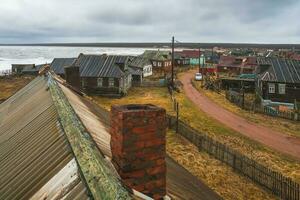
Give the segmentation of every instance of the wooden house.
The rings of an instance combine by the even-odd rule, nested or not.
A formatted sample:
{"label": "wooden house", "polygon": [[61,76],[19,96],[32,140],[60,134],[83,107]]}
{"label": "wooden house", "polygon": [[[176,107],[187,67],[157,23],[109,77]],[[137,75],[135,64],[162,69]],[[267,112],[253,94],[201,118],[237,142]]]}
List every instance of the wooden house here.
{"label": "wooden house", "polygon": [[70,66],[75,62],[76,58],[55,58],[50,65],[50,68],[58,75],[59,75],[64,78],[64,75],[65,71],[64,69],[66,66]]}
{"label": "wooden house", "polygon": [[278,58],[274,57],[270,58],[258,57],[258,64],[256,86],[257,93],[264,99],[273,101],[278,102],[285,102],[294,103],[295,100],[300,101],[300,61],[295,60]]}
{"label": "wooden house", "polygon": [[171,64],[172,66],[171,59],[171,54],[169,51],[153,50],[146,50],[141,56],[144,58],[148,59],[151,62],[153,71],[167,72],[171,70]]}
{"label": "wooden house", "polygon": [[188,58],[189,58],[189,65],[194,65],[194,66],[198,65],[199,67],[199,61],[201,52],[198,51],[200,50],[196,50],[190,49],[192,50],[185,49],[187,50],[183,50],[181,53],[181,55],[183,55]]}
{"label": "wooden house", "polygon": [[229,75],[236,75],[240,74],[241,64],[242,66],[243,60],[244,59],[233,56],[221,56],[219,62],[219,64],[217,66],[217,72],[220,73],[225,73]]}
{"label": "wooden house", "polygon": [[108,96],[121,96],[126,94],[128,90],[131,86],[132,79],[132,75],[128,68],[128,64],[129,56],[109,55],[104,54],[102,55],[92,55],[80,54],[79,56],[71,66],[74,68],[78,67],[79,68],[81,89],[87,93]]}
{"label": "wooden house", "polygon": [[243,59],[243,62],[241,66],[240,73],[243,74],[254,74],[256,70],[257,64],[257,58],[255,57],[247,57]]}
{"label": "wooden house", "polygon": [[142,56],[135,56],[130,59],[128,65],[129,67],[135,70],[140,70],[142,73],[142,78],[145,77],[151,76],[153,73],[152,69],[152,65],[151,61],[147,58]]}
{"label": "wooden house", "polygon": [[175,52],[174,55],[174,62],[175,60],[174,65],[176,67],[186,67],[190,66],[190,58],[187,56],[182,52],[178,51],[179,52]]}

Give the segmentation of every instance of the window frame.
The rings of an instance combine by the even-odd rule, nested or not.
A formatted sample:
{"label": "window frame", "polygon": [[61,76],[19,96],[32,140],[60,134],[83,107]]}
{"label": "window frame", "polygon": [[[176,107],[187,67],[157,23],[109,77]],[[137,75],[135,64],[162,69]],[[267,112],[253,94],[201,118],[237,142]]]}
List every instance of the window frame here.
{"label": "window frame", "polygon": [[97,86],[98,88],[103,87],[103,78],[102,77],[98,77],[97,80]]}
{"label": "window frame", "polygon": [[286,94],[286,84],[278,84],[278,94]]}
{"label": "window frame", "polygon": [[275,94],[276,92],[276,88],[275,83],[268,83],[268,93],[271,94]]}
{"label": "window frame", "polygon": [[[108,81],[108,87],[114,87],[115,85],[115,83],[114,78],[109,78]],[[112,83],[112,84],[111,85],[111,83]]]}

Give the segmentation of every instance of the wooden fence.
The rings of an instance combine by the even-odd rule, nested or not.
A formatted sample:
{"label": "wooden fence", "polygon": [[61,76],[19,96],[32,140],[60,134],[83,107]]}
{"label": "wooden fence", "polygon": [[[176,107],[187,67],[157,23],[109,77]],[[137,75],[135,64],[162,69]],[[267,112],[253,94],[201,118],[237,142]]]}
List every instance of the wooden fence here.
{"label": "wooden fence", "polygon": [[299,114],[295,113],[294,111],[290,112],[286,111],[281,111],[277,109],[274,109],[270,107],[266,106],[263,107],[259,106],[255,106],[255,104],[244,99],[240,93],[235,91],[226,91],[225,95],[227,100],[245,110],[251,111],[275,117],[278,117],[286,119],[300,121],[300,117]]}
{"label": "wooden fence", "polygon": [[179,120],[172,116],[168,116],[169,128],[176,129],[178,133],[198,147],[199,151],[204,151],[219,160],[225,163],[230,166],[238,173],[242,175],[247,177],[267,191],[278,197],[282,199],[293,200],[300,200],[300,188],[299,184],[289,178],[284,176],[280,173],[274,171],[260,164],[254,160],[247,157],[233,150],[229,147],[213,139],[207,135],[201,133]]}
{"label": "wooden fence", "polygon": [[0,76],[4,76],[11,75],[12,74],[12,70],[10,69],[6,70],[0,70]]}

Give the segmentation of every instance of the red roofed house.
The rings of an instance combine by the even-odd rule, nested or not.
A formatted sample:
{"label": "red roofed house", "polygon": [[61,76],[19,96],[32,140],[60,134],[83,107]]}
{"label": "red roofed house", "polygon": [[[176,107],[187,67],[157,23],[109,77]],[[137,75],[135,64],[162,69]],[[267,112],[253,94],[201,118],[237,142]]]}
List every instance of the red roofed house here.
{"label": "red roofed house", "polygon": [[240,74],[240,71],[242,63],[243,63],[243,60],[244,59],[233,56],[221,56],[219,62],[219,64],[217,66],[217,72],[220,73],[227,73],[236,75]]}
{"label": "red roofed house", "polygon": [[240,72],[242,74],[253,74],[255,71],[257,67],[257,58],[255,57],[245,57],[247,58],[243,59],[243,61]]}

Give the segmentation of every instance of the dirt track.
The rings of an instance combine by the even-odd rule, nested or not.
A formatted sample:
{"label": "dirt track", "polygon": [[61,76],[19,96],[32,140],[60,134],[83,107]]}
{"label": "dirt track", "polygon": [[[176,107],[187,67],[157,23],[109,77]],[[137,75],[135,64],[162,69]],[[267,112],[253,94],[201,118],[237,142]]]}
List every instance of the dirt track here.
{"label": "dirt track", "polygon": [[207,97],[196,90],[191,84],[191,80],[194,76],[194,72],[188,72],[181,77],[180,80],[183,84],[183,88],[186,95],[196,106],[209,115],[225,125],[238,132],[269,147],[282,153],[287,154],[299,160],[300,160],[300,138],[285,135],[282,133],[273,130],[264,126],[258,125],[248,121],[245,119],[223,108],[215,103]]}

